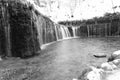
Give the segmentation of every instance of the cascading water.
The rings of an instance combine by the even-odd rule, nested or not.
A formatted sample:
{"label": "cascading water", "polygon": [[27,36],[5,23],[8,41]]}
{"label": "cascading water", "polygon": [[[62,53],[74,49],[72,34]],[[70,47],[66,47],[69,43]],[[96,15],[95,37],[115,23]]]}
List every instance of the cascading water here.
{"label": "cascading water", "polygon": [[60,25],[55,25],[54,28],[55,26],[55,31],[57,40],[63,39],[67,39],[67,38],[71,37],[70,30],[69,32],[68,27]]}
{"label": "cascading water", "polygon": [[58,33],[59,35],[56,24],[55,26],[55,30],[56,36],[57,41],[59,38],[59,36]]}
{"label": "cascading water", "polygon": [[65,39],[66,38],[66,34],[64,28],[62,27],[60,27],[62,35],[62,38]]}
{"label": "cascading water", "polygon": [[78,27],[72,27],[73,33],[73,37],[77,37],[77,33]]}
{"label": "cascading water", "polygon": [[60,27],[62,35],[62,39],[66,39],[66,38],[70,37],[70,33],[67,27],[62,26]]}
{"label": "cascading water", "polygon": [[[71,35],[69,29],[68,31],[68,27],[62,25],[54,24],[54,26],[50,26],[50,27],[54,27],[54,30],[53,30],[55,34],[54,37],[56,37],[56,40],[48,42],[45,42],[44,45],[41,46],[42,50],[43,49],[47,46],[45,45],[48,45],[54,42],[55,41],[61,41],[62,40],[71,38]],[[48,32],[43,33],[45,34],[41,36],[46,38],[43,38],[43,40],[44,42],[47,38],[49,40],[50,37],[45,37],[49,35],[45,33],[49,32],[49,30],[46,31]],[[44,28],[45,29],[48,27]],[[51,34],[51,33],[50,32],[50,34]]]}
{"label": "cascading water", "polygon": [[67,35],[67,37],[71,37],[71,35],[67,27],[64,28]]}

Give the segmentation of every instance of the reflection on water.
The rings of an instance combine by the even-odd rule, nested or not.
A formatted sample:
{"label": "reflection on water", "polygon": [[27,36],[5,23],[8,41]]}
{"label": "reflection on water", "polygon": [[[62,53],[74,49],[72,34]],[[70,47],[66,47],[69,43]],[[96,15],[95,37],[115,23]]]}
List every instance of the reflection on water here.
{"label": "reflection on water", "polygon": [[102,63],[103,62],[105,62],[107,58],[100,58],[98,59],[91,55],[99,53],[104,53],[108,55],[112,53],[114,51],[120,49],[120,39],[118,38],[105,38],[107,39],[101,38],[93,38],[95,39],[88,38],[84,38],[82,39],[78,38],[76,39],[72,39],[56,42],[52,44],[48,45],[47,46],[46,48],[42,50],[42,62],[45,64],[40,67],[44,67],[43,69],[43,73],[44,71],[46,75],[42,76],[42,80],[70,80],[74,77],[78,77],[83,69],[90,65],[94,65],[96,66]]}

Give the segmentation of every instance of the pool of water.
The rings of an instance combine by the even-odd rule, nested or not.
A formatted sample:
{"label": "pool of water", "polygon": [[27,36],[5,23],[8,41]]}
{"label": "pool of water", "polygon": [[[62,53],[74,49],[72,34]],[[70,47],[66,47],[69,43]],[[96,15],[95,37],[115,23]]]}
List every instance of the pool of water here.
{"label": "pool of water", "polygon": [[66,40],[55,42],[51,44],[46,46],[41,52],[40,58],[41,60],[42,65],[40,65],[40,66],[42,70],[41,72],[45,74],[43,75],[41,75],[41,80],[72,80],[74,78],[78,77],[84,69],[91,65],[98,66],[102,63],[106,61],[107,61],[107,57],[105,58],[96,58],[92,55],[94,54],[98,54],[103,53],[107,55],[108,56],[113,52],[120,49],[120,38],[75,38],[77,39],[72,39]]}

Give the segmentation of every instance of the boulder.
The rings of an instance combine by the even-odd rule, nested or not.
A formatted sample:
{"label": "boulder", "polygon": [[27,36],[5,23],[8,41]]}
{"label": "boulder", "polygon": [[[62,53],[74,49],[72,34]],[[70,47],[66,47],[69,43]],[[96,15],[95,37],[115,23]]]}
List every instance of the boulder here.
{"label": "boulder", "polygon": [[106,71],[111,71],[117,68],[117,66],[111,62],[106,62],[101,64],[101,68]]}
{"label": "boulder", "polygon": [[73,80],[77,80],[79,79],[73,78]]}
{"label": "boulder", "polygon": [[104,75],[102,74],[104,74],[104,70],[103,69],[99,69],[92,66],[91,69],[92,67],[92,71],[90,71],[87,75],[85,80],[102,80]]}
{"label": "boulder", "polygon": [[113,52],[109,58],[108,57],[108,62],[111,61],[112,61],[116,59],[120,59],[120,50]]}
{"label": "boulder", "polygon": [[120,59],[116,59],[111,62],[117,66],[120,65]]}
{"label": "boulder", "polygon": [[89,72],[93,70],[92,69],[91,67],[87,67],[89,68],[84,69],[81,74],[78,78],[78,80],[84,80]]}
{"label": "boulder", "polygon": [[120,55],[120,50],[116,50],[118,51],[114,51],[113,54],[113,55],[117,55],[115,56]]}

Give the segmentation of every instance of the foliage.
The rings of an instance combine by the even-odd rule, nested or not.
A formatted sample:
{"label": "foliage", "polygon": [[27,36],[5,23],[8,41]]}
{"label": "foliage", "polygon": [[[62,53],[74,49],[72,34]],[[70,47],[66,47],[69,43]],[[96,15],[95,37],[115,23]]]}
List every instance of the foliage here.
{"label": "foliage", "polygon": [[120,19],[120,13],[118,12],[114,13],[105,13],[104,16],[100,17],[95,17],[91,19],[84,20],[80,20],[68,21],[61,21],[57,23],[64,25],[68,25],[77,26],[85,24],[95,24],[96,22],[99,23],[110,23],[112,21],[119,21]]}

